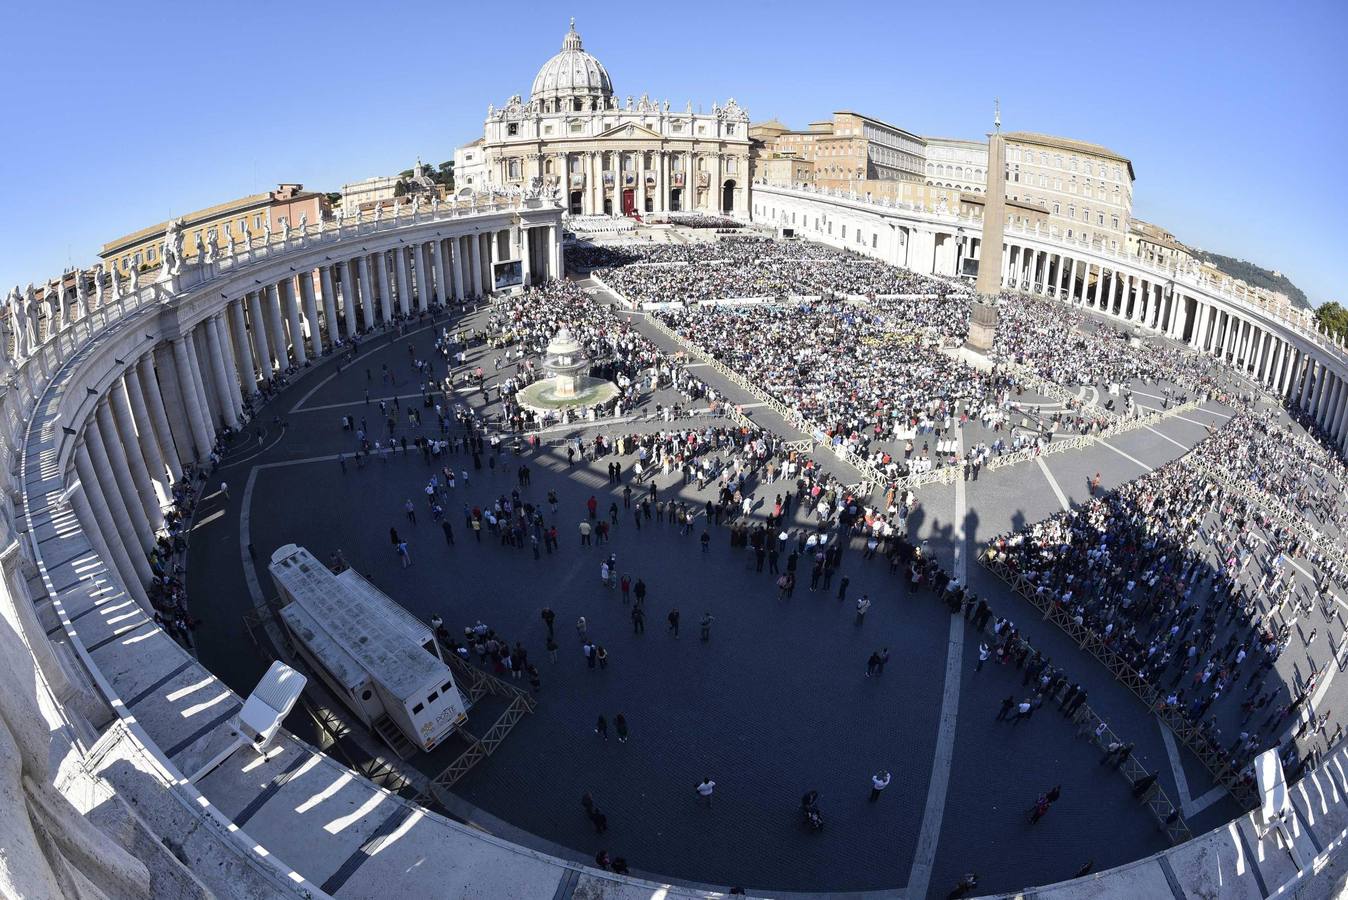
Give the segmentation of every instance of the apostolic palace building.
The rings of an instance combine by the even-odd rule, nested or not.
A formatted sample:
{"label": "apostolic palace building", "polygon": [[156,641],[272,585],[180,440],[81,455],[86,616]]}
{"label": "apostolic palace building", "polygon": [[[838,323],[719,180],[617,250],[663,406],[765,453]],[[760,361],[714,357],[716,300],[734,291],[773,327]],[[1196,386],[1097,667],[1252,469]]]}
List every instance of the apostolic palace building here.
{"label": "apostolic palace building", "polygon": [[559,192],[569,213],[590,215],[698,211],[747,215],[749,204],[749,116],[732,98],[723,105],[713,104],[709,113],[694,112],[691,101],[682,109],[674,109],[670,102],[616,95],[608,71],[596,57],[585,51],[573,20],[559,51],[540,67],[528,97],[513,96],[501,107],[489,106],[482,138],[455,153],[458,183],[479,190],[525,189],[536,183]]}

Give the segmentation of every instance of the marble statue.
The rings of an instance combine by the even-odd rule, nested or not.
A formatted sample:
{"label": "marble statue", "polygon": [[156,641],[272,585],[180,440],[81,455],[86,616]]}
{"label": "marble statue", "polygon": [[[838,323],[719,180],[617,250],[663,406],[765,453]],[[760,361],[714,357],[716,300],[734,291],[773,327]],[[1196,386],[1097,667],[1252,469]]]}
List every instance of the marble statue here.
{"label": "marble statue", "polygon": [[181,229],[181,223],[177,220],[170,220],[167,226],[161,250],[161,279],[167,279],[180,274],[183,249]]}
{"label": "marble statue", "polygon": [[421,198],[419,194],[413,196],[411,207],[411,213],[414,218],[417,216],[420,210]]}
{"label": "marble statue", "polygon": [[373,215],[373,221],[376,225],[381,221],[382,207],[382,203],[377,202],[374,208]]}
{"label": "marble statue", "polygon": [[200,231],[195,235],[194,252],[198,262],[205,262],[207,253],[206,244]]}
{"label": "marble statue", "polygon": [[93,269],[94,288],[95,294],[95,308],[102,308],[106,303],[106,297],[103,278],[104,274],[104,270],[100,267]]}
{"label": "marble statue", "polygon": [[49,282],[44,288],[41,301],[43,314],[47,321],[47,333],[49,338],[60,328],[59,319],[60,310],[58,302],[57,282]]}
{"label": "marble statue", "polygon": [[226,227],[226,254],[231,257],[235,255],[235,241],[232,228]]}
{"label": "marble statue", "polygon": [[438,213],[441,202],[440,197],[437,195],[431,198],[431,208],[433,216]]}
{"label": "marble statue", "polygon": [[339,230],[342,227],[345,216],[344,209],[340,204],[335,211],[334,216],[336,224]]}
{"label": "marble statue", "polygon": [[307,228],[307,213],[302,213],[299,220],[298,226],[302,235],[304,234]]}
{"label": "marble statue", "polygon": [[356,226],[360,225],[362,221],[362,211],[358,208],[356,211],[354,219]]}
{"label": "marble statue", "polygon": [[[12,362],[19,358],[19,349],[11,315],[0,319],[0,375],[7,373]],[[7,298],[7,306],[12,310],[13,303],[17,296],[17,288],[14,288]],[[12,338],[16,342],[12,353],[10,347]]]}
{"label": "marble statue", "polygon": [[87,316],[89,311],[88,304],[88,298],[84,275],[82,271],[77,270],[75,282],[76,297],[75,308],[75,315],[76,319],[82,319]]}
{"label": "marble statue", "polygon": [[263,238],[265,246],[270,246],[272,237],[272,230],[269,216],[263,221]]}
{"label": "marble statue", "polygon": [[133,264],[129,267],[127,291],[128,294],[135,294],[139,289],[139,273],[138,266]]}
{"label": "marble statue", "polygon": [[21,362],[28,354],[27,315],[23,298],[17,285],[15,285],[8,296],[7,303],[9,314],[7,321],[12,325],[14,336],[14,359]]}
{"label": "marble statue", "polygon": [[289,242],[291,227],[288,217],[280,217],[281,233],[281,239],[283,244]]}

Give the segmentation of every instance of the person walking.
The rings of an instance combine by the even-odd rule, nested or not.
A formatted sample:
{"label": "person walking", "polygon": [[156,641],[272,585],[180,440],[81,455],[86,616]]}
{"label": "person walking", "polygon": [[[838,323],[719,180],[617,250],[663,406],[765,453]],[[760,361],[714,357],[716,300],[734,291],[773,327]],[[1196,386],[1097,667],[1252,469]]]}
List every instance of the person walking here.
{"label": "person walking", "polygon": [[396,550],[401,560],[402,568],[407,568],[412,564],[409,547],[405,539],[397,545]]}
{"label": "person walking", "polygon": [[594,649],[594,656],[598,663],[600,670],[606,670],[608,659],[608,654],[605,648],[601,645],[596,645]]}
{"label": "person walking", "polygon": [[608,725],[604,714],[599,714],[595,728],[595,733],[600,735],[606,742],[608,738]]}
{"label": "person walking", "polygon": [[541,613],[541,617],[547,629],[548,636],[551,638],[554,634],[555,612],[549,607],[544,607]]}
{"label": "person walking", "polygon": [[850,577],[845,576],[840,579],[839,588],[837,594],[837,601],[840,603],[844,602],[846,598],[847,589],[850,583]]}
{"label": "person walking", "polygon": [[416,523],[415,507],[410,498],[405,501],[404,509],[409,520],[415,527]]}
{"label": "person walking", "polygon": [[869,678],[877,672],[880,664],[878,652],[873,651],[868,659],[866,668],[865,677]]}
{"label": "person walking", "polygon": [[644,580],[638,578],[633,588],[633,595],[637,607],[641,607],[644,603],[647,593],[647,588]]}
{"label": "person walking", "polygon": [[549,634],[546,640],[545,648],[547,651],[551,662],[555,663],[559,660],[557,656],[559,647],[553,635]]}
{"label": "person walking", "polygon": [[856,619],[855,623],[858,627],[863,624],[865,616],[871,605],[868,595],[863,594],[857,601],[856,606]]}
{"label": "person walking", "polygon": [[442,519],[442,529],[448,545],[453,547],[455,543],[452,526],[449,518]]}
{"label": "person walking", "polygon": [[1030,825],[1036,824],[1047,812],[1050,806],[1050,802],[1045,794],[1040,794],[1032,808],[1030,816]]}
{"label": "person walking", "polygon": [[701,800],[709,808],[712,804],[712,797],[716,783],[708,777],[705,777],[695,788],[696,792]]}
{"label": "person walking", "polygon": [[995,720],[999,722],[1008,718],[1012,710],[1016,705],[1014,695],[1008,695],[1002,702],[998,713]]}
{"label": "person walking", "polygon": [[614,722],[617,738],[620,743],[626,743],[629,736],[628,724],[624,714],[620,713],[615,716]]}
{"label": "person walking", "polygon": [[634,606],[631,611],[631,617],[633,625],[634,634],[644,634],[645,613],[641,606]]}
{"label": "person walking", "polygon": [[578,617],[576,624],[576,628],[579,636],[582,641],[586,641],[587,629],[587,624],[586,617],[582,615]]}
{"label": "person walking", "polygon": [[582,646],[582,651],[588,668],[595,669],[597,660],[595,650],[595,645],[587,640]]}
{"label": "person walking", "polygon": [[892,779],[891,773],[886,770],[882,770],[872,776],[872,785],[869,800],[871,802],[877,801],[881,794],[889,785]]}
{"label": "person walking", "polygon": [[679,637],[679,626],[680,614],[677,606],[667,615],[668,629],[676,639]]}
{"label": "person walking", "polygon": [[710,638],[711,625],[714,618],[709,611],[704,613],[700,623],[700,638],[702,642],[708,642]]}
{"label": "person walking", "polygon": [[978,651],[978,660],[976,665],[975,672],[979,672],[990,656],[991,652],[986,642],[981,642]]}
{"label": "person walking", "polygon": [[228,502],[230,498],[227,482],[221,480],[219,487],[219,492],[223,497],[226,502]]}

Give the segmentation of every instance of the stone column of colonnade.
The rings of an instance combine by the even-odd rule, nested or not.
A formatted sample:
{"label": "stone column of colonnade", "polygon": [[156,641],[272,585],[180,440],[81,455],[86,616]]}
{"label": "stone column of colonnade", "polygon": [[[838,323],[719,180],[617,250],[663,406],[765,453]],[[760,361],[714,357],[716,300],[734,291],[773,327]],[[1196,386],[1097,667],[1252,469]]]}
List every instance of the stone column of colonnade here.
{"label": "stone column of colonnade", "polygon": [[[361,303],[363,327],[368,330],[374,327],[374,295],[371,281],[370,260],[366,258],[360,258],[355,261],[358,265],[360,282],[359,292]],[[377,258],[383,260],[382,254]]]}
{"label": "stone column of colonnade", "polygon": [[299,273],[297,279],[303,312],[309,328],[309,345],[310,355],[316,359],[321,357],[323,352],[321,329],[317,308],[317,302],[314,289],[314,270],[305,270]]}
{"label": "stone column of colonnade", "polygon": [[340,318],[338,309],[336,284],[331,266],[321,266],[319,270],[324,313],[330,342],[334,344],[341,340]]}
{"label": "stone column of colonnade", "polygon": [[358,279],[357,266],[355,260],[343,260],[338,262],[338,273],[340,280],[340,288],[341,298],[345,319],[348,339],[354,337],[358,330],[355,292]]}
{"label": "stone column of colonnade", "polygon": [[97,403],[94,417],[86,426],[87,439],[99,471],[112,473],[113,489],[120,499],[124,514],[118,516],[119,521],[129,522],[144,553],[148,553],[155,545],[155,534],[132,475],[123,440],[115,425],[106,393]]}
{"label": "stone column of colonnade", "polygon": [[288,276],[278,284],[278,293],[282,300],[289,328],[291,358],[295,366],[302,367],[307,361],[307,357],[300,316],[300,305],[298,300],[293,276]]}
{"label": "stone column of colonnade", "polygon": [[[147,460],[147,455],[137,430],[127,385],[123,379],[117,379],[109,389],[110,405],[115,422],[118,448],[127,463],[138,500],[147,520],[150,531],[157,534],[164,527],[163,502],[159,493],[160,487],[153,478]],[[158,473],[162,482],[164,471]],[[111,454],[116,462],[116,454]]]}
{"label": "stone column of colonnade", "polygon": [[[72,502],[77,516],[97,551],[106,551],[105,559],[111,572],[117,576],[122,588],[147,613],[154,612],[144,587],[151,574],[148,562],[136,546],[129,552],[124,542],[124,529],[119,528],[90,454],[86,437],[82,436],[73,455],[80,487],[72,493]],[[137,564],[137,559],[142,563],[146,577],[142,580],[141,569]]]}
{"label": "stone column of colonnade", "polygon": [[249,291],[246,296],[249,323],[251,327],[249,331],[254,359],[264,381],[271,381],[273,374],[269,341],[266,332],[267,327],[262,311],[262,291]]}
{"label": "stone column of colonnade", "polygon": [[408,249],[414,258],[415,274],[415,290],[410,299],[415,301],[413,308],[418,311],[424,310],[429,303],[431,295],[427,280],[427,268],[425,262],[425,244],[418,244]]}
{"label": "stone column of colonnade", "polygon": [[[373,282],[377,287],[382,318],[387,322],[392,316],[393,289],[389,271],[388,261],[384,250],[373,255],[375,277]],[[371,323],[367,322],[367,327]]]}
{"label": "stone column of colonnade", "polygon": [[257,372],[249,345],[245,317],[246,299],[241,298],[232,302],[229,306],[228,330],[232,338],[235,363],[240,379],[241,397],[250,398],[257,389]]}

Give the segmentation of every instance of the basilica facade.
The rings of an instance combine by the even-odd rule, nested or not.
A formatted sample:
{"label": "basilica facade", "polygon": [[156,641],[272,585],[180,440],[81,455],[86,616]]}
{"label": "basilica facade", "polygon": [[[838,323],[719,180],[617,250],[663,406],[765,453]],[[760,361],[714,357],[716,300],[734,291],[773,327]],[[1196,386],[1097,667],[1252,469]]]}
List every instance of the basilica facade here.
{"label": "basilica facade", "polygon": [[680,111],[646,96],[619,98],[603,63],[585,51],[573,20],[559,52],[542,65],[527,99],[515,94],[503,107],[489,106],[483,138],[456,150],[456,181],[474,190],[542,188],[558,192],[566,209],[574,215],[640,215],[683,211],[718,212],[747,218],[749,207],[749,118],[732,98],[723,105],[713,104],[710,113],[694,112],[690,102]]}

